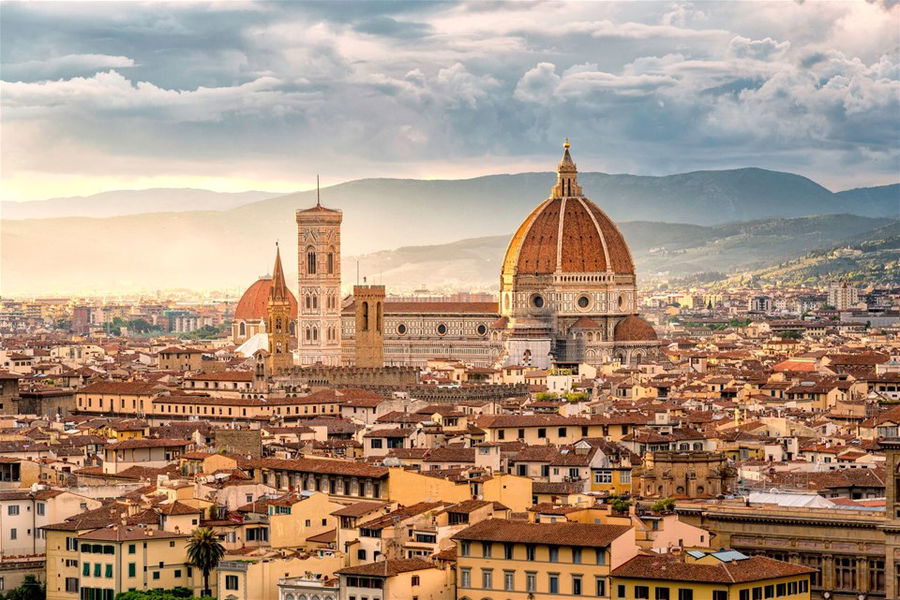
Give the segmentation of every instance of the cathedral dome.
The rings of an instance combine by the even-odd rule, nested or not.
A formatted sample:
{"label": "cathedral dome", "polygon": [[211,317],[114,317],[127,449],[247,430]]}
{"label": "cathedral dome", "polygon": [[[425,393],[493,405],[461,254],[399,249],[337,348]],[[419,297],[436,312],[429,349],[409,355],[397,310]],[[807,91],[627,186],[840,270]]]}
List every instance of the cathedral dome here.
{"label": "cathedral dome", "polygon": [[558,181],[549,198],[532,211],[516,232],[509,245],[503,263],[503,277],[522,274],[545,275],[565,273],[612,273],[622,275],[634,275],[634,267],[629,249],[621,233],[612,221],[599,207],[582,195],[580,187],[577,183],[575,166],[567,146],[558,170]]}
{"label": "cathedral dome", "polygon": [[[259,279],[246,290],[237,305],[233,318],[236,320],[246,320],[265,319],[267,316],[267,310],[270,292],[273,284],[273,277],[267,276]],[[297,318],[297,302],[293,294],[288,289],[288,299],[291,309],[291,319]]]}
{"label": "cathedral dome", "polygon": [[614,333],[614,340],[617,342],[637,342],[654,341],[658,339],[654,328],[644,319],[634,314],[623,319],[615,326]]}

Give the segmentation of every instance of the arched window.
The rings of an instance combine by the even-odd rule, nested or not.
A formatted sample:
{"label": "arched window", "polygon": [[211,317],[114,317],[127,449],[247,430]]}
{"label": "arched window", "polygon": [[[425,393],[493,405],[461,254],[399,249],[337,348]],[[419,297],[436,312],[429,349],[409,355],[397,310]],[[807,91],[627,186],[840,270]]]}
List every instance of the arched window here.
{"label": "arched window", "polygon": [[382,331],[382,320],[383,316],[382,311],[383,313],[382,303],[378,301],[377,305],[376,322],[376,331],[380,334]]}
{"label": "arched window", "polygon": [[318,338],[318,331],[317,327],[313,327],[312,330],[312,337],[313,341],[316,341]]}
{"label": "arched window", "polygon": [[309,327],[305,328],[305,337],[306,341],[310,341],[311,339],[311,331]]}
{"label": "arched window", "polygon": [[330,246],[327,256],[327,274],[334,274],[334,248]]}
{"label": "arched window", "polygon": [[312,307],[313,309],[317,309],[318,307],[318,302],[317,295],[313,295],[312,298]]}
{"label": "arched window", "polygon": [[305,298],[305,305],[306,309],[310,309],[311,307],[311,297],[308,295],[306,295]]}
{"label": "arched window", "polygon": [[289,324],[289,332],[291,336],[294,336],[296,332],[295,322],[292,319]]}
{"label": "arched window", "polygon": [[368,302],[362,302],[362,314],[361,331],[368,331],[369,327],[369,306]]}
{"label": "arched window", "polygon": [[316,275],[316,256],[315,249],[312,245],[307,248],[307,273],[310,275]]}
{"label": "arched window", "polygon": [[282,330],[282,319],[279,317],[275,319],[275,331],[277,332],[281,332]]}
{"label": "arched window", "polygon": [[241,336],[245,336],[246,334],[246,327],[245,322],[241,321],[239,325],[239,335]]}

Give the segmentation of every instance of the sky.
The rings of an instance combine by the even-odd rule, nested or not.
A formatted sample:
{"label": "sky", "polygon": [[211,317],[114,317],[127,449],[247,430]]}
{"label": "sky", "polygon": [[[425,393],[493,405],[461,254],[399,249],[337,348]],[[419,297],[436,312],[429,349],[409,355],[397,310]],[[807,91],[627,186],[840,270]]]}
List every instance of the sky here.
{"label": "sky", "polygon": [[197,187],[222,191],[310,189],[319,173],[325,185],[363,177],[460,178],[492,173],[552,170],[568,135],[582,170],[658,175],[694,170],[754,166],[803,174],[834,190],[900,181],[900,2],[806,2],[423,2],[1,3],[0,12],[0,191],[4,200],[24,201],[148,187]]}

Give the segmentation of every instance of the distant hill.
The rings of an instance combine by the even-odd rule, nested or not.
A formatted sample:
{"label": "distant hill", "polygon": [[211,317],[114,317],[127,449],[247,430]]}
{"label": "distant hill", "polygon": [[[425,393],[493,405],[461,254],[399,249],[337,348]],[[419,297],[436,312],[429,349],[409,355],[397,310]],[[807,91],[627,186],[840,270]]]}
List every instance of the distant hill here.
{"label": "distant hill", "polygon": [[159,212],[177,212],[215,210],[227,210],[235,207],[280,195],[276,193],[257,191],[248,191],[236,193],[223,193],[200,189],[153,188],[144,190],[121,190],[105,192],[88,196],[55,198],[41,201],[22,202],[0,201],[0,219],[34,219],[68,217],[106,217]]}
{"label": "distant hill", "polygon": [[840,245],[813,250],[799,257],[762,268],[736,274],[721,281],[718,285],[725,287],[748,281],[795,286],[804,284],[819,283],[826,279],[838,277],[863,284],[880,284],[897,285],[900,281],[900,222],[894,221],[878,229],[853,236]]}
{"label": "distant hill", "polygon": [[875,215],[892,213],[883,213],[882,211],[893,206],[894,214],[900,210],[900,183],[882,186],[857,188],[839,192],[835,195],[844,203],[843,211],[855,214],[868,214]]}
{"label": "distant hill", "polygon": [[[315,204],[315,192],[301,192],[244,203],[231,209],[134,214],[103,218],[3,219],[0,235],[0,293],[10,294],[67,291],[155,290],[159,288],[242,289],[270,268],[275,240],[292,246],[296,237],[294,210]],[[764,231],[740,229],[753,220],[853,212],[847,197],[835,194],[802,176],[756,169],[707,171],[660,177],[584,173],[579,176],[586,194],[622,226],[638,260],[641,277],[660,272],[685,273],[712,269],[723,271],[756,260],[782,259],[778,248],[797,253],[852,234],[850,221],[824,230],[778,232],[775,222]],[[496,236],[505,241],[533,208],[546,196],[555,179],[554,173],[528,173],[449,181],[382,179],[357,180],[322,189],[322,203],[343,210],[342,248],[345,257],[367,255],[392,248],[454,244],[460,240]],[[863,216],[898,218],[900,205],[890,191],[876,188]],[[497,271],[488,256],[457,245],[450,248],[460,256],[470,256],[472,269],[482,262],[490,277],[478,279],[495,287]],[[434,273],[434,280],[469,288],[474,284],[458,262]],[[372,276],[390,270],[364,259],[360,273]],[[411,284],[419,275],[411,262],[402,281]],[[355,262],[345,267],[344,281],[351,284],[355,275]],[[640,262],[641,249],[654,250],[652,261]],[[719,226],[732,227],[719,233],[705,228]],[[286,269],[295,268],[294,261],[285,260]],[[709,258],[718,254],[718,267]]]}
{"label": "distant hill", "polygon": [[[789,260],[815,250],[833,247],[839,240],[851,245],[869,237],[882,238],[886,232],[900,227],[900,222],[845,215],[761,220],[710,227],[648,222],[624,222],[619,225],[635,259],[639,281],[661,275],[677,278],[716,271],[723,274],[758,269]],[[498,285],[500,264],[509,240],[509,236],[492,236],[439,245],[411,246],[345,259],[345,272],[355,272],[355,261],[359,261],[363,272],[369,274],[371,282],[383,282],[390,286],[441,288],[442,286],[493,289]]]}

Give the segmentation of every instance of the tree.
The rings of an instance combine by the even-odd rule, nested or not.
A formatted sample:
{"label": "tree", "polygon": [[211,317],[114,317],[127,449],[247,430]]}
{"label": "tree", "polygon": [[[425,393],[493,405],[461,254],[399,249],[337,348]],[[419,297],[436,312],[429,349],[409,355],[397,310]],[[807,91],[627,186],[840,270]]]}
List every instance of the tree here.
{"label": "tree", "polygon": [[216,568],[225,553],[225,549],[212,529],[205,527],[196,529],[193,533],[187,545],[187,552],[190,563],[202,571],[204,580],[203,596],[211,596],[209,585],[209,573]]}
{"label": "tree", "polygon": [[655,502],[651,506],[651,510],[659,513],[666,512],[670,512],[674,509],[675,505],[674,499],[666,497],[668,498],[661,499]]}
{"label": "tree", "polygon": [[9,591],[4,598],[7,600],[45,600],[46,596],[46,590],[44,584],[38,581],[35,575],[25,575],[22,585]]}
{"label": "tree", "polygon": [[623,498],[617,498],[611,502],[611,508],[614,513],[623,514],[627,514],[631,505],[631,501],[627,499]]}

